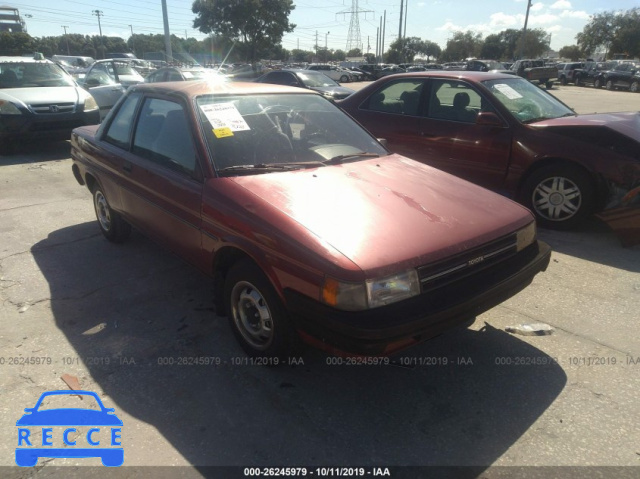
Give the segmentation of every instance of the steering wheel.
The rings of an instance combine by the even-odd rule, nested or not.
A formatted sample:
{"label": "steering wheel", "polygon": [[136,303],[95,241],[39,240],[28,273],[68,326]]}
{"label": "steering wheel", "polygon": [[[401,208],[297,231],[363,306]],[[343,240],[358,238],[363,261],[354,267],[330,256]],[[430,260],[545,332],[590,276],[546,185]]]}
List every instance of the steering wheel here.
{"label": "steering wheel", "polygon": [[516,115],[519,119],[524,121],[529,120],[543,116],[540,108],[537,104],[529,102],[523,105],[518,111]]}

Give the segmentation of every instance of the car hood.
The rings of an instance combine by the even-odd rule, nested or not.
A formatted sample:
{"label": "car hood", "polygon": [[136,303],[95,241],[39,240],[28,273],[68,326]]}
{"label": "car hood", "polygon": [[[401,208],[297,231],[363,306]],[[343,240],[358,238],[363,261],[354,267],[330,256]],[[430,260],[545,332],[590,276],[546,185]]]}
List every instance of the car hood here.
{"label": "car hood", "polygon": [[336,86],[338,87],[311,87],[311,89],[317,91],[321,93],[328,93],[332,95],[340,98],[344,98],[354,93],[354,90],[344,87]]}
{"label": "car hood", "polygon": [[228,178],[291,218],[350,260],[371,277],[392,272],[385,267],[414,267],[455,254],[508,234],[532,222],[533,218],[528,210],[506,198],[436,169],[398,155],[332,166],[286,172]]}
{"label": "car hood", "polygon": [[530,126],[543,128],[546,127],[575,127],[579,126],[592,127],[605,127],[615,131],[640,142],[640,112],[622,112],[618,113],[585,114],[546,120],[537,122]]}
{"label": "car hood", "polygon": [[6,89],[0,90],[0,99],[16,102],[21,102],[27,104],[44,104],[78,102],[79,98],[78,87],[72,86],[67,86],[63,87],[40,87],[18,88]]}

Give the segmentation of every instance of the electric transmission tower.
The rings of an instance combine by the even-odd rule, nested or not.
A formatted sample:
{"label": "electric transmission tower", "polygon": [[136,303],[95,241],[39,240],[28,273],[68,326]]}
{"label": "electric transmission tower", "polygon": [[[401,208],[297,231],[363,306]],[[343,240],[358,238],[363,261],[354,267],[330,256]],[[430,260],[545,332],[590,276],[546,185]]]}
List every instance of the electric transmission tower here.
{"label": "electric transmission tower", "polygon": [[351,15],[346,48],[346,53],[354,49],[358,49],[362,52],[362,45],[359,20],[359,13],[366,13],[375,13],[371,10],[359,10],[359,0],[352,0],[352,5],[351,9],[336,13],[344,15],[349,14]]}

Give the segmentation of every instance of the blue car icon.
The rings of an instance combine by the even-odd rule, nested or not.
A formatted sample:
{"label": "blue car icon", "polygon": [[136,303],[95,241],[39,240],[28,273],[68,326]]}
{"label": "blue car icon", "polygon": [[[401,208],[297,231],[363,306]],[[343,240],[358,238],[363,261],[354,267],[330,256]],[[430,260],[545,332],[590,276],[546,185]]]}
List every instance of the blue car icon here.
{"label": "blue car icon", "polygon": [[[120,431],[118,427],[123,425],[122,421],[114,414],[115,409],[105,407],[97,394],[91,391],[69,390],[43,392],[33,408],[25,408],[25,414],[17,421],[16,425],[23,428],[19,432],[19,445],[26,442],[30,446],[29,436],[30,428],[44,426],[98,426],[98,428],[92,429],[87,434],[88,441],[93,444],[91,437],[91,431],[100,431],[99,427],[110,427],[114,438],[120,439]],[[67,447],[60,448],[44,447],[16,447],[15,458],[17,466],[28,467],[36,466],[39,457],[56,458],[79,458],[100,457],[104,466],[115,467],[122,465],[124,460],[124,451],[122,447],[105,448],[101,447],[85,447],[81,448]],[[65,408],[38,410],[45,398],[59,395],[84,395],[89,396],[96,400],[101,410],[78,408]],[[65,443],[72,445],[76,443],[67,443],[67,436],[65,430]],[[121,445],[113,439],[111,444]]]}

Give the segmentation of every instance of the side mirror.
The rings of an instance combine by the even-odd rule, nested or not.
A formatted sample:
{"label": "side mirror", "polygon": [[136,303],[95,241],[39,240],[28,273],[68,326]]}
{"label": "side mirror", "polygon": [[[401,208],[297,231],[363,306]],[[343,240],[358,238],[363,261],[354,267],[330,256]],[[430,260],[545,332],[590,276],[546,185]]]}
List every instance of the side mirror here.
{"label": "side mirror", "polygon": [[478,125],[499,127],[503,127],[503,122],[498,116],[498,115],[492,112],[479,112],[476,118],[476,124]]}
{"label": "side mirror", "polygon": [[86,80],[85,79],[84,85],[87,87],[95,87],[100,85],[99,79],[91,78]]}

